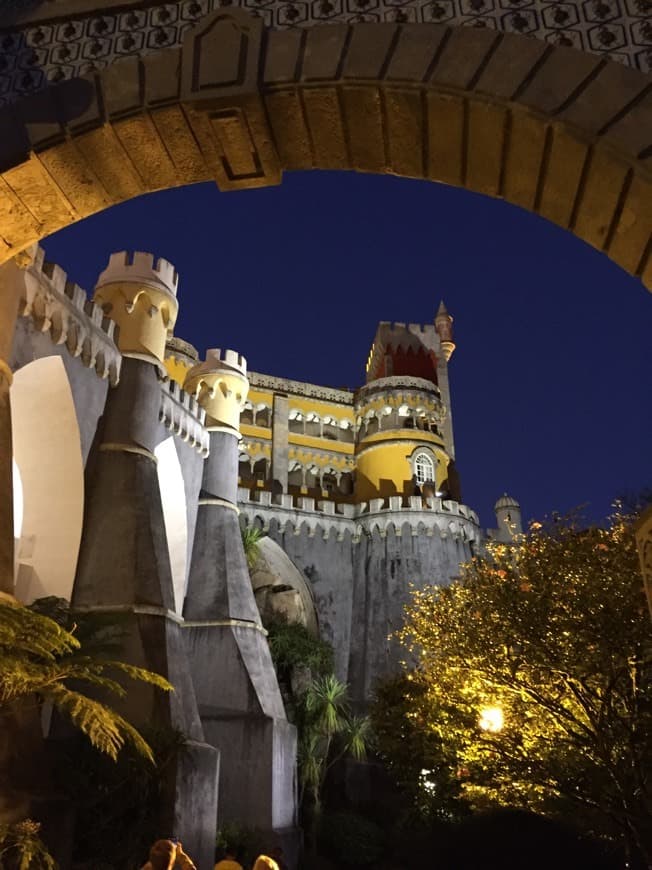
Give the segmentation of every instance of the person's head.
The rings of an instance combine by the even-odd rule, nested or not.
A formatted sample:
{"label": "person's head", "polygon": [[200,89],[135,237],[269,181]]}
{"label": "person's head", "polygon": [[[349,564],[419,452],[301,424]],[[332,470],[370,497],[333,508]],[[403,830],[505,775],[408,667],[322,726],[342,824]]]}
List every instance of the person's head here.
{"label": "person's head", "polygon": [[266,855],[260,855],[256,860],[254,865],[253,870],[279,870],[279,867],[275,860],[270,857]]}
{"label": "person's head", "polygon": [[152,870],[172,870],[177,856],[177,845],[170,840],[158,840],[152,845],[149,855],[149,860],[152,866]]}

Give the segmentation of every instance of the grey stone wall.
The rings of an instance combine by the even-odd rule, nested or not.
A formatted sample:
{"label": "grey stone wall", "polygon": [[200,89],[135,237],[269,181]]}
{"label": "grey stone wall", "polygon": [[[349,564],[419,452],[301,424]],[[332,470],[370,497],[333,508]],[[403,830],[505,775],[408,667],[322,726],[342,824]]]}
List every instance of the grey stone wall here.
{"label": "grey stone wall", "polygon": [[393,634],[402,627],[404,610],[410,599],[411,586],[421,589],[430,584],[446,585],[459,574],[459,564],[472,556],[468,543],[450,536],[441,536],[437,529],[414,531],[407,523],[400,527],[389,526],[384,536],[378,529],[361,536],[354,553],[353,615],[351,633],[351,649],[348,678],[353,696],[357,701],[368,700],[373,694],[375,684],[383,677],[399,671],[401,661],[410,659]]}
{"label": "grey stone wall", "polygon": [[325,536],[321,531],[314,534],[306,527],[299,527],[297,535],[293,527],[288,527],[282,532],[277,522],[271,521],[269,536],[278,543],[309,582],[313,593],[319,624],[320,637],[330,643],[334,649],[336,674],[341,679],[348,680],[354,579],[354,548],[351,532],[345,532],[341,539],[333,532]]}
{"label": "grey stone wall", "polygon": [[390,523],[385,531],[375,527],[354,539],[348,531],[338,537],[334,531],[324,534],[319,530],[313,533],[305,526],[281,528],[278,522],[271,520],[268,535],[279,544],[311,584],[319,621],[320,636],[334,647],[336,676],[349,683],[354,702],[361,707],[372,695],[376,681],[397,671],[406,654],[390,636],[402,626],[404,609],[410,598],[410,586],[422,588],[430,584],[447,584],[459,574],[459,564],[472,556],[470,541],[443,533],[437,528],[413,529],[408,522],[397,528]]}
{"label": "grey stone wall", "polygon": [[87,367],[80,357],[73,357],[65,345],[56,345],[48,334],[38,329],[31,318],[21,316],[17,322],[10,364],[13,371],[17,371],[35,360],[53,356],[61,357],[69,382],[79,427],[83,461],[86,463],[98,423],[106,401],[108,386],[108,381],[99,377],[94,369]]}

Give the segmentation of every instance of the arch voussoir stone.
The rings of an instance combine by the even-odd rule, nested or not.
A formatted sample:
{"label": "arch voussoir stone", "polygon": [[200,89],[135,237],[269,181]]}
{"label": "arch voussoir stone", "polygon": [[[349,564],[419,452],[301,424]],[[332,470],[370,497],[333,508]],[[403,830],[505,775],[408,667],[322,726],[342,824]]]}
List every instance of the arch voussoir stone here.
{"label": "arch voussoir stone", "polygon": [[280,183],[282,170],[321,168],[393,174],[447,183],[502,198],[552,220],[604,252],[651,288],[650,237],[652,226],[652,87],[649,76],[599,57],[520,36],[473,28],[451,28],[435,24],[338,24],[298,30],[266,31],[261,20],[236,9],[219,9],[186,33],[182,47],[119,61],[95,76],[65,82],[0,111],[0,257],[7,259],[41,237],[101,209],[149,191],[214,179],[223,191]]}

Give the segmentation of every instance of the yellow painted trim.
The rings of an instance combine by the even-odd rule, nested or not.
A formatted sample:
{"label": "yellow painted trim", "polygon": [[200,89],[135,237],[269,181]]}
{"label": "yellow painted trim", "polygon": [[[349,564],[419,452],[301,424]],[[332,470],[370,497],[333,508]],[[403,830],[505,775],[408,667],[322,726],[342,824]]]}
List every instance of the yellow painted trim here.
{"label": "yellow painted trim", "polygon": [[100,452],[122,452],[135,454],[144,456],[150,459],[156,464],[158,464],[158,459],[154,454],[145,448],[139,447],[135,445],[131,445],[122,443],[110,442],[104,442],[99,447]]}
{"label": "yellow painted trim", "polygon": [[288,438],[289,445],[296,446],[305,447],[328,452],[339,453],[352,456],[356,445],[352,442],[341,442],[315,436],[303,435],[299,433],[289,433]]}
{"label": "yellow painted trim", "polygon": [[173,355],[167,355],[164,361],[164,364],[169,377],[169,378],[177,383],[178,383],[182,388],[188,371],[193,367],[189,363],[183,362]]}
{"label": "yellow painted trim", "polygon": [[240,424],[240,431],[245,435],[252,437],[262,438],[271,441],[271,433],[272,431],[270,427],[264,427],[251,424]]}
{"label": "yellow painted trim", "polygon": [[387,430],[383,430],[360,440],[358,447],[358,454],[369,447],[384,443],[399,442],[432,445],[444,447],[444,442],[442,437],[424,431],[411,429],[407,430],[399,429]]}
{"label": "yellow painted trim", "polygon": [[271,409],[272,406],[274,393],[269,391],[249,387],[248,401],[251,401],[254,405],[256,399],[259,402],[266,402]]}
{"label": "yellow painted trim", "polygon": [[303,412],[319,411],[321,410],[328,415],[349,420],[352,424],[354,419],[353,404],[333,402],[326,400],[308,397],[300,397],[290,393],[288,396],[290,410],[297,409]]}

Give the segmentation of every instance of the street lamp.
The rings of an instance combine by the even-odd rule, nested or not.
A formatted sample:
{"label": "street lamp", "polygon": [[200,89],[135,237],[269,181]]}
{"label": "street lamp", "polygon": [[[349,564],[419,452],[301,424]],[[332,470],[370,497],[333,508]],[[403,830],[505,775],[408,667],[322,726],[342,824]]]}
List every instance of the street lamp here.
{"label": "street lamp", "polygon": [[479,727],[488,732],[496,733],[502,730],[504,723],[504,718],[502,708],[495,706],[490,706],[482,709],[480,712]]}

